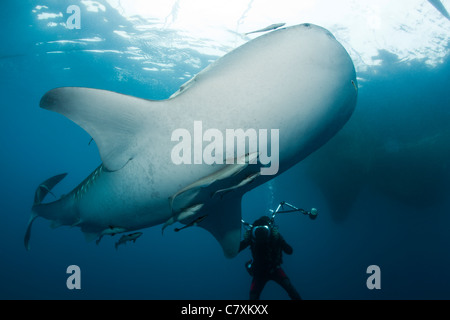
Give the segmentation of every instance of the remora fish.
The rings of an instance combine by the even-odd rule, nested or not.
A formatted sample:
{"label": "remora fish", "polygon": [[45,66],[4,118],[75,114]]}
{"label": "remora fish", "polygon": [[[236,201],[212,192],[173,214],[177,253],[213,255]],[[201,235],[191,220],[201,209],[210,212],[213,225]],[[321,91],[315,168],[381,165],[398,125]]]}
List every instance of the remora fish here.
{"label": "remora fish", "polygon": [[194,226],[196,226],[208,216],[206,215],[197,218],[191,222],[180,228],[175,228],[174,230],[175,232],[179,232],[181,230]]}
{"label": "remora fish", "polygon": [[246,33],[244,34],[247,35],[255,33],[264,32],[272,30],[274,30],[281,27],[285,25],[285,23],[275,23],[277,24],[273,24],[261,29],[254,31]]}
{"label": "remora fish", "polygon": [[120,239],[115,243],[115,249],[117,250],[119,245],[124,244],[129,241],[133,241],[133,243],[144,233],[140,232],[135,232],[137,233],[133,233],[126,235],[122,235]]}
{"label": "remora fish", "polygon": [[[310,24],[303,24],[273,31],[250,41],[219,59],[184,85],[168,100],[152,101],[104,90],[70,87],[53,89],[45,94],[39,103],[42,108],[62,114],[87,131],[95,141],[103,163],[76,188],[58,200],[50,203],[42,203],[43,196],[62,176],[51,178],[47,188],[41,188],[33,207],[25,238],[25,245],[28,250],[32,224],[36,217],[42,217],[51,221],[53,225],[79,226],[87,238],[94,240],[103,234],[134,231],[164,223],[175,215],[167,199],[183,188],[226,167],[226,165],[188,164],[175,165],[171,160],[171,133],[178,128],[190,128],[195,120],[201,120],[205,129],[212,128],[221,132],[234,128],[279,129],[279,169],[277,175],[262,175],[253,182],[235,190],[225,201],[211,195],[215,190],[206,187],[190,202],[183,202],[184,209],[199,203],[204,205],[196,214],[200,216],[208,214],[208,218],[200,222],[199,226],[209,231],[221,245],[227,258],[238,254],[241,229],[241,198],[244,193],[281,174],[319,148],[335,135],[349,119],[356,105],[357,93],[356,75],[353,63],[347,52],[328,30]],[[233,185],[238,177],[234,176],[220,181],[221,188]],[[249,165],[239,173],[239,177],[249,175],[255,170]],[[267,150],[271,150],[271,140],[267,140]]]}
{"label": "remora fish", "polygon": [[197,204],[183,210],[178,214],[168,219],[164,224],[162,228],[162,233],[163,233],[166,227],[172,224],[181,220],[183,220],[192,216],[193,216],[201,210],[204,204]]}
{"label": "remora fish", "polygon": [[252,182],[258,177],[260,176],[260,172],[259,172],[252,174],[245,178],[239,183],[238,184],[228,188],[222,189],[220,189],[215,192],[214,191],[213,197],[217,194],[222,193],[226,193],[232,191],[236,189],[244,186]]}

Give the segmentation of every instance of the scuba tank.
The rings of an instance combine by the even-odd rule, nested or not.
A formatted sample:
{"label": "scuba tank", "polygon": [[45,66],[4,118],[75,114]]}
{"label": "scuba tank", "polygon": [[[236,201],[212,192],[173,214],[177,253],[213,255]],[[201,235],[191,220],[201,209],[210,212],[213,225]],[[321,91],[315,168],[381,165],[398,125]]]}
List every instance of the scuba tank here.
{"label": "scuba tank", "polygon": [[[268,241],[271,237],[278,235],[278,229],[274,225],[274,219],[276,214],[283,213],[299,212],[309,216],[311,220],[316,220],[319,211],[315,208],[313,208],[309,211],[302,209],[296,207],[284,201],[282,201],[275,210],[270,210],[272,217],[264,216],[255,221],[253,225],[248,223],[241,219],[243,226],[247,229],[248,235],[253,243]],[[249,259],[244,265],[246,269],[250,276],[254,277],[254,263],[253,259]]]}

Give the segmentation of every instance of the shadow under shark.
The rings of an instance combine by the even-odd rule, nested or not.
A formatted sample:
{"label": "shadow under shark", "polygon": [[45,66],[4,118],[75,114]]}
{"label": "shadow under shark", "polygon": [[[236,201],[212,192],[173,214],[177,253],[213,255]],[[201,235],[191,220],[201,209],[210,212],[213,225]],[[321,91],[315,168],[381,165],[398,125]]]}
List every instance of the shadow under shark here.
{"label": "shadow under shark", "polygon": [[447,58],[447,63],[440,67],[439,72],[435,69],[430,69],[418,63],[409,65],[396,62],[381,66],[377,73],[367,75],[371,80],[365,83],[358,96],[358,107],[345,127],[323,147],[300,164],[305,168],[306,174],[319,188],[327,201],[331,215],[336,222],[345,221],[348,217],[361,192],[365,190],[372,194],[379,194],[392,201],[423,210],[430,208],[448,199],[450,184],[450,167],[448,163],[450,156],[450,122],[448,85],[450,65]]}
{"label": "shadow under shark", "polygon": [[[323,145],[340,130],[350,117],[356,105],[357,85],[353,62],[346,51],[330,32],[316,25],[304,24],[274,31],[252,40],[222,57],[185,84],[167,100],[152,101],[103,90],[69,87],[53,89],[42,96],[40,107],[63,114],[88,132],[96,142],[103,163],[70,193],[51,203],[43,203],[44,196],[66,175],[61,175],[48,179],[38,187],[25,238],[25,245],[28,250],[32,223],[38,216],[50,220],[53,226],[79,226],[89,241],[106,235],[132,231],[165,223],[179,222],[187,224],[197,220],[199,226],[207,230],[218,240],[227,258],[238,254],[241,228],[241,198],[244,193],[282,173]],[[172,143],[170,134],[178,128],[190,128],[195,120],[201,120],[204,128],[213,128],[224,133],[229,128],[279,129],[279,169],[277,175],[257,175],[262,166],[251,164],[174,164],[171,160]],[[235,159],[258,158],[253,154],[235,154]],[[269,139],[267,148],[271,150]]]}

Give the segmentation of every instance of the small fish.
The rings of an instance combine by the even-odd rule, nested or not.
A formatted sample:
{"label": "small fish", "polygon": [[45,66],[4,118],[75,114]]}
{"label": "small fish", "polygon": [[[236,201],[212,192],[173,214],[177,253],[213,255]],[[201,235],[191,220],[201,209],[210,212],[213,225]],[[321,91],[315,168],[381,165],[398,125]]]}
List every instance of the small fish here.
{"label": "small fish", "polygon": [[163,226],[162,229],[162,234],[164,233],[164,229],[168,226],[178,221],[183,220],[189,217],[194,215],[199,211],[200,211],[204,204],[197,204],[183,210],[183,211],[176,215],[169,218]]}
{"label": "small fish", "polygon": [[[117,233],[120,233],[128,231],[124,228],[120,227],[109,226],[109,227],[102,231],[96,242],[97,246],[99,244],[104,235],[109,235],[113,236]],[[76,224],[82,222],[81,218]]]}
{"label": "small fish", "polygon": [[184,226],[180,228],[175,228],[174,230],[175,232],[179,232],[179,231],[190,227],[195,226],[202,221],[208,216],[206,215],[202,216],[201,216]]}
{"label": "small fish", "polygon": [[127,235],[123,235],[115,244],[115,247],[117,251],[119,245],[124,244],[128,241],[133,241],[133,243],[144,233],[140,232],[135,232],[137,233],[132,233]]}
{"label": "small fish", "polygon": [[229,192],[246,185],[250,183],[260,176],[260,171],[249,176],[244,179],[238,184],[228,188],[222,189],[215,191],[213,195],[212,196],[213,198],[216,194],[223,193],[224,196],[224,194]]}
{"label": "small fish", "polygon": [[285,25],[285,23],[275,23],[277,24],[273,24],[261,29],[254,31],[246,33],[244,34],[247,35],[255,33],[264,32],[272,30],[274,30],[281,27]]}

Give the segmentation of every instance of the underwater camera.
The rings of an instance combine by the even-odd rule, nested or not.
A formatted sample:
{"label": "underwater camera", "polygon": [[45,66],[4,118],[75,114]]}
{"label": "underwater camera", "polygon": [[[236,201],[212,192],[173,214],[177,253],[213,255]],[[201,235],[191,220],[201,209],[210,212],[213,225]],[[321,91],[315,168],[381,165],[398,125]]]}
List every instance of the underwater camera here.
{"label": "underwater camera", "polygon": [[[275,210],[269,209],[269,210],[272,214],[273,215],[269,218],[273,224],[274,219],[277,214],[284,213],[288,213],[299,212],[303,214],[308,215],[311,220],[315,220],[316,219],[318,214],[318,210],[315,208],[311,208],[311,210],[309,211],[299,208],[298,208],[291,204],[284,201],[281,201]],[[241,221],[245,228],[249,229],[254,229],[253,232],[256,232],[256,229],[253,228],[253,225],[241,219]]]}
{"label": "underwater camera", "polygon": [[300,208],[298,208],[284,201],[281,201],[276,210],[270,210],[272,214],[272,219],[274,219],[275,215],[280,213],[284,213],[299,212],[309,216],[312,220],[316,219],[318,214],[318,210],[315,208],[311,208],[310,212]]}

